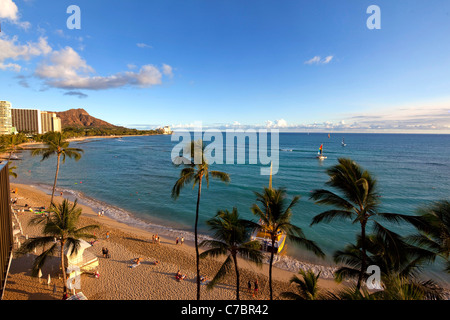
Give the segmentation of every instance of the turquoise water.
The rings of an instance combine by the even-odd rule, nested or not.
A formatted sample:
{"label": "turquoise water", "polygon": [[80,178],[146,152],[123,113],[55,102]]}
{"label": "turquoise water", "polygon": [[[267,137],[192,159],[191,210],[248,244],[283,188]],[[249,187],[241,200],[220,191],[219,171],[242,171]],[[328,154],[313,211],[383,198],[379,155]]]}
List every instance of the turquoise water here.
{"label": "turquoise water", "polygon": [[[328,167],[334,165],[339,157],[350,157],[372,173],[377,178],[381,197],[381,211],[413,214],[419,206],[437,200],[450,198],[450,135],[354,134],[333,134],[328,139],[328,134],[280,133],[280,166],[278,174],[273,178],[274,187],[286,187],[289,197],[300,194],[301,200],[294,209],[292,222],[301,227],[309,238],[316,241],[328,255],[354,241],[358,228],[345,221],[309,226],[313,217],[327,209],[314,204],[309,198],[311,190],[324,187],[328,177],[325,172]],[[172,165],[171,150],[178,142],[172,142],[170,136],[147,136],[143,137],[127,137],[120,139],[100,139],[74,143],[70,146],[85,149],[84,157],[78,162],[69,159],[62,166],[58,182],[58,187],[72,193],[91,205],[96,210],[104,209],[108,215],[129,223],[148,223],[189,233],[193,230],[197,192],[190,187],[186,187],[176,202],[171,197],[171,190],[179,175],[180,169]],[[214,165],[212,169],[228,172],[232,180],[229,186],[221,182],[211,181],[209,189],[203,189],[200,210],[200,232],[209,234],[204,222],[216,214],[217,210],[237,207],[241,215],[249,219],[253,218],[250,209],[255,200],[254,191],[261,191],[263,186],[268,185],[268,177],[260,175],[260,165]],[[52,185],[56,166],[55,158],[40,163],[40,158],[33,158],[24,153],[23,160],[18,162],[18,182],[39,184],[43,186]],[[288,256],[319,262],[297,248],[289,245]],[[328,159],[322,162],[315,158],[322,142]],[[409,225],[393,226],[396,231],[407,234],[414,231]],[[438,263],[429,270],[450,281],[438,271],[442,267]],[[342,148],[341,143],[343,137],[348,146]]]}

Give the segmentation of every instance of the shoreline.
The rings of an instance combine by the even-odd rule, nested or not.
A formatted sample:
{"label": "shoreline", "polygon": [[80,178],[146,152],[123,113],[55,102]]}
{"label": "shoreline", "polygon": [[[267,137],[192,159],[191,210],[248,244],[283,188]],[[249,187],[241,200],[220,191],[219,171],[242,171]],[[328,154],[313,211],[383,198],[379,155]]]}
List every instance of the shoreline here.
{"label": "shoreline", "polygon": [[[93,212],[97,212],[105,208],[105,217],[121,223],[126,226],[131,228],[135,228],[144,232],[149,232],[160,235],[165,238],[174,238],[183,236],[186,243],[194,249],[194,232],[185,230],[178,229],[169,225],[157,224],[137,218],[133,213],[91,197],[85,195],[83,192],[57,187],[55,193],[55,198],[60,192],[64,192],[64,197],[69,199],[72,203],[77,198],[78,203],[90,208]],[[300,269],[306,270],[310,269],[317,273],[321,271],[321,278],[328,280],[334,281],[334,272],[339,267],[331,264],[325,264],[316,263],[306,260],[300,260],[284,253],[276,256],[272,267],[291,273],[297,274]],[[30,186],[51,195],[52,186],[39,183],[22,184],[14,183],[10,183],[21,187]],[[199,241],[212,239],[209,235],[198,233]],[[266,254],[264,264],[268,266],[270,258],[269,254]],[[69,192],[70,196],[66,197]]]}
{"label": "shoreline", "polygon": [[[83,221],[102,225],[101,229],[97,234],[101,242],[93,247],[98,251],[105,243],[112,248],[113,256],[122,255],[132,258],[137,254],[145,257],[145,261],[159,259],[162,265],[174,272],[179,268],[188,271],[190,291],[185,291],[186,299],[193,300],[195,295],[195,248],[192,240],[186,240],[184,245],[175,245],[175,239],[158,233],[161,239],[161,246],[151,244],[151,238],[154,233],[150,230],[145,230],[129,225],[106,216],[99,217],[93,209],[86,205],[78,203],[83,210]],[[30,257],[14,258],[5,293],[5,300],[22,300],[24,296],[14,294],[22,280],[28,283],[37,281],[31,278],[25,264],[31,267]],[[85,286],[82,291],[91,299],[96,300],[135,299],[147,299],[145,291],[134,287],[122,290],[119,296],[109,293],[103,298],[99,297],[95,283],[97,279],[87,276],[82,278]],[[239,266],[241,270],[241,288],[242,292],[246,286],[244,279],[258,278],[264,294],[268,294],[268,265],[264,264],[261,269],[239,258]],[[11,183],[11,189],[18,188],[19,205],[24,205],[24,201],[33,202],[39,201],[40,205],[48,206],[50,195],[35,186]],[[235,288],[234,275],[229,275],[216,289],[203,291],[202,295],[209,300],[234,300]],[[295,291],[294,287],[290,286],[289,280],[298,273],[280,269],[274,266],[273,270],[274,288],[274,298],[282,291]],[[109,270],[109,265],[114,261],[106,261],[100,257],[100,275],[111,273],[113,277],[126,278],[131,270],[126,268],[121,272],[114,269]],[[223,258],[212,261],[201,262],[201,272],[207,275],[209,279],[213,277]],[[163,272],[156,275],[150,273],[155,266],[145,273],[146,278],[152,279],[159,276],[158,282],[164,281],[172,284],[172,276],[167,269]],[[342,286],[330,279],[320,277],[319,284],[323,290],[332,290]],[[161,292],[150,299],[163,300],[173,300]],[[24,233],[31,237],[33,232],[26,225],[25,221],[21,221]],[[19,218],[29,219],[32,213],[19,213]],[[107,243],[105,239],[106,231],[111,231],[111,239]],[[117,284],[105,282],[103,286],[117,286]],[[58,193],[55,197],[57,204],[62,199]],[[121,260],[121,269],[127,261]],[[175,288],[185,284],[175,283]],[[252,300],[251,296],[241,298]],[[133,294],[137,294],[140,296],[132,298]],[[134,289],[140,293],[133,293]]]}

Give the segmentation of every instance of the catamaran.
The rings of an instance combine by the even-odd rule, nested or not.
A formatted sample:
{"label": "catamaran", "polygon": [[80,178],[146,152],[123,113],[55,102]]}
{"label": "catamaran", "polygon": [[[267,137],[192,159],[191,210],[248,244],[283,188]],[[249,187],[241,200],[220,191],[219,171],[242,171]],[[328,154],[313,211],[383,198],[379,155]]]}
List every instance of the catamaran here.
{"label": "catamaran", "polygon": [[324,160],[328,158],[323,154],[323,143],[320,147],[319,152],[317,156],[317,158],[320,160]]}
{"label": "catamaran", "polygon": [[[251,237],[251,241],[259,241],[261,245],[261,250],[265,252],[273,252],[277,254],[281,253],[285,247],[286,239],[286,233],[282,231],[278,232],[273,247],[272,244],[271,235],[267,231],[262,222],[260,220],[261,227],[256,229],[253,233]],[[270,178],[269,185],[269,189],[272,189],[272,164],[271,166]]]}

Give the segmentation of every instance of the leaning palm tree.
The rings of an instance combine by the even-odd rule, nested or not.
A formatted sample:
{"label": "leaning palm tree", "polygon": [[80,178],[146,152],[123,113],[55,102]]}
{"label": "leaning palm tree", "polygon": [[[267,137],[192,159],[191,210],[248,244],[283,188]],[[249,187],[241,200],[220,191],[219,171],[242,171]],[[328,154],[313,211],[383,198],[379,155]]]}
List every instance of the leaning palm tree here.
{"label": "leaning palm tree", "polygon": [[323,299],[319,292],[318,280],[320,276],[321,271],[317,275],[311,270],[306,271],[301,269],[298,273],[303,277],[301,279],[294,275],[289,282],[296,285],[299,293],[289,292],[285,292],[281,293],[281,297],[293,300],[314,300]]}
{"label": "leaning palm tree", "polygon": [[286,191],[283,189],[274,189],[270,187],[264,187],[263,193],[254,192],[259,203],[260,201],[262,208],[255,204],[252,207],[252,212],[261,220],[260,228],[267,234],[272,245],[271,249],[269,268],[269,281],[270,299],[273,300],[272,275],[272,271],[275,252],[275,243],[279,236],[283,231],[286,235],[287,239],[297,244],[302,246],[309,251],[322,258],[325,256],[322,250],[312,241],[307,239],[301,228],[291,224],[292,208],[296,205],[300,198],[299,196],[295,196],[289,204],[286,203]]}
{"label": "leaning palm tree", "polygon": [[[56,255],[59,247],[61,262],[60,261],[63,274],[64,288],[64,294],[67,294],[67,285],[66,287],[67,277],[64,256],[64,251],[72,248],[68,255],[75,254],[80,246],[80,239],[94,239],[97,237],[89,232],[100,227],[97,225],[91,225],[78,228],[79,220],[82,213],[82,209],[77,207],[77,200],[71,205],[69,201],[65,199],[61,204],[51,209],[52,214],[46,219],[42,232],[43,236],[27,240],[18,251],[19,256],[33,251],[38,247],[45,247],[49,246],[49,248],[44,250],[42,254],[36,257],[32,270],[32,275],[36,276],[49,257]],[[32,224],[36,224],[44,222],[39,216],[29,222]],[[53,241],[57,238],[57,242]]]}
{"label": "leaning palm tree", "polygon": [[64,134],[60,132],[50,132],[44,136],[43,141],[47,146],[44,148],[37,148],[32,151],[32,156],[42,155],[42,161],[46,160],[52,156],[56,155],[57,159],[57,164],[55,176],[50,203],[50,208],[53,204],[53,202],[60,166],[61,162],[65,163],[66,156],[70,158],[74,158],[76,162],[79,161],[84,150],[76,148],[69,148],[70,142],[67,141]]}
{"label": "leaning palm tree", "polygon": [[247,220],[241,219],[235,207],[231,213],[227,210],[218,212],[216,216],[206,222],[210,229],[215,232],[213,236],[215,240],[205,240],[199,245],[202,247],[210,247],[211,249],[207,250],[200,255],[200,258],[213,257],[217,257],[223,255],[229,255],[213,279],[208,283],[207,288],[211,289],[233,269],[233,264],[236,277],[236,299],[240,301],[240,277],[237,257],[239,256],[258,265],[262,265],[263,255],[260,250],[260,243],[257,241],[249,241],[249,236],[254,229],[259,225]]}
{"label": "leaning palm tree", "polygon": [[176,166],[183,165],[186,167],[181,170],[180,178],[176,182],[172,189],[172,198],[177,199],[185,186],[193,182],[194,188],[198,183],[198,189],[196,211],[195,224],[194,228],[195,236],[196,264],[197,272],[197,300],[200,300],[200,263],[198,239],[198,227],[199,211],[202,188],[203,178],[205,178],[208,188],[210,177],[220,180],[227,183],[231,180],[228,174],[220,171],[215,171],[209,170],[209,165],[205,155],[206,146],[202,140],[192,141],[185,147],[185,154],[189,154],[189,158],[183,157],[178,157],[172,160]]}

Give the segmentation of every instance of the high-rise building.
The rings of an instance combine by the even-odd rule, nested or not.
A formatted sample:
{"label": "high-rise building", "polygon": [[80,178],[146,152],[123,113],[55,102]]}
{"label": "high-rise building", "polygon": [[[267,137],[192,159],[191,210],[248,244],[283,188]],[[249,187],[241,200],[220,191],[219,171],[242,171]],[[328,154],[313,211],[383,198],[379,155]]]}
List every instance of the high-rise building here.
{"label": "high-rise building", "polygon": [[18,109],[12,109],[12,122],[17,131],[25,133],[38,134],[42,133],[41,114],[40,110]]}
{"label": "high-rise building", "polygon": [[0,101],[0,135],[9,134],[12,132],[13,127],[12,122],[11,107],[11,103],[7,101]]}
{"label": "high-rise building", "polygon": [[12,109],[12,125],[17,128],[17,131],[25,133],[38,134],[44,134],[51,131],[62,132],[61,120],[56,113],[29,109]]}
{"label": "high-rise building", "polygon": [[51,131],[61,132],[61,118],[57,117],[56,113],[43,111],[41,114],[42,133],[44,134]]}

